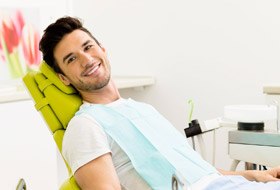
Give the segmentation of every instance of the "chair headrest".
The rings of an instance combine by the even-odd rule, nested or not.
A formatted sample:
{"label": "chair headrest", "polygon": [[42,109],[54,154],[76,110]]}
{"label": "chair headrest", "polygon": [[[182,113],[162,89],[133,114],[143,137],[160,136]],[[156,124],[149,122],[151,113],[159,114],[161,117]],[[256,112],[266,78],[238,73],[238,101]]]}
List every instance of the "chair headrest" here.
{"label": "chair headrest", "polygon": [[52,84],[53,84],[59,89],[63,92],[67,94],[72,94],[77,93],[76,89],[71,86],[66,86],[59,78],[53,69],[44,61],[42,61],[39,68],[42,73],[49,79]]}
{"label": "chair headrest", "polygon": [[71,86],[67,86],[62,83],[59,78],[51,67],[44,62],[43,62],[40,67],[41,72],[36,71],[30,72],[24,76],[23,80],[26,86],[35,102],[35,108],[41,112],[51,131],[53,133],[58,130],[62,129],[66,129],[68,123],[75,113],[79,108],[82,103],[82,100],[77,91]]}

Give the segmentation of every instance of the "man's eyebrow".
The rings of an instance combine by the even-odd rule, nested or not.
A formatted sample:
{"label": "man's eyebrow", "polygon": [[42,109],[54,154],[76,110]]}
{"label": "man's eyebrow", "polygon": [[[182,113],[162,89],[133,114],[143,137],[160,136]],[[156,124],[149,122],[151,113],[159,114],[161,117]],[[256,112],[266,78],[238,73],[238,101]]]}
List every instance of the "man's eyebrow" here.
{"label": "man's eyebrow", "polygon": [[82,44],[82,47],[86,46],[87,44],[91,42],[91,40],[88,40]]}
{"label": "man's eyebrow", "polygon": [[73,53],[72,52],[68,54],[63,58],[63,62],[65,62],[66,59],[70,57]]}

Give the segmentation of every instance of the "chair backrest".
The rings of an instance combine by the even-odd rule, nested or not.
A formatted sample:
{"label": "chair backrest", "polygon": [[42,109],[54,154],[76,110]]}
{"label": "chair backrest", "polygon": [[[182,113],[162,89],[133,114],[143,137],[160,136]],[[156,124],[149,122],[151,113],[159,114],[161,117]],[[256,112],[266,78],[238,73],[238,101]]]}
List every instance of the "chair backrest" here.
{"label": "chair backrest", "polygon": [[[77,91],[71,86],[67,86],[62,83],[54,71],[49,65],[44,62],[42,62],[40,66],[40,71],[32,71],[28,73],[24,76],[23,80],[35,103],[35,108],[40,111],[48,126],[59,149],[61,154],[63,136],[69,122],[79,108],[82,103],[82,100]],[[70,168],[66,162],[65,162],[68,169],[70,176],[72,172]]]}

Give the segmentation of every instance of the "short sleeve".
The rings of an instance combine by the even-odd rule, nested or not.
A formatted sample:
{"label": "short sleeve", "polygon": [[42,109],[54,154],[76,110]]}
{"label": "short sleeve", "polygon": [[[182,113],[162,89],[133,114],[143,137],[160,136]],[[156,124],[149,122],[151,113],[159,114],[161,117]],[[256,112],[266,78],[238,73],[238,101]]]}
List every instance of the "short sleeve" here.
{"label": "short sleeve", "polygon": [[69,124],[64,135],[62,146],[62,153],[64,157],[69,165],[73,173],[74,174],[78,168],[99,157],[111,151],[107,137],[107,136],[102,127],[92,117],[85,113],[75,116],[69,123]]}

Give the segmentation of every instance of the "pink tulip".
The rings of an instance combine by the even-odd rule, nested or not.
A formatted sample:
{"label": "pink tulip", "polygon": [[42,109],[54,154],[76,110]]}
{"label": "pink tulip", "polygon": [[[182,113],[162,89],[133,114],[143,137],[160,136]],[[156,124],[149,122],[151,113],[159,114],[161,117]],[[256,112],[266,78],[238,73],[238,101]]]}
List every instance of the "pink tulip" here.
{"label": "pink tulip", "polygon": [[14,19],[15,29],[16,27],[17,36],[18,36],[20,37],[22,32],[23,26],[24,28],[25,23],[22,13],[20,10],[16,10]]}
{"label": "pink tulip", "polygon": [[39,31],[34,28],[31,24],[26,24],[28,25],[25,25],[22,31],[22,43],[24,56],[27,62],[27,64],[29,67],[33,65],[39,65],[41,56],[39,49],[39,42],[40,38]]}
{"label": "pink tulip", "polygon": [[3,48],[1,40],[0,43],[0,53],[1,61],[2,59],[5,63],[6,61],[5,54]]}
{"label": "pink tulip", "polygon": [[9,54],[13,53],[17,47],[19,43],[20,37],[21,36],[18,36],[17,30],[14,22],[11,17],[7,16],[6,16],[2,18],[1,25],[1,32]]}

